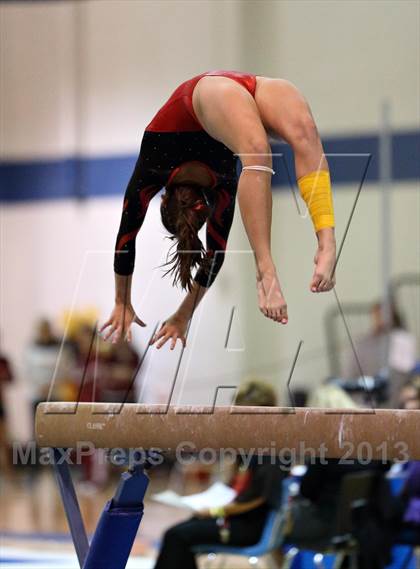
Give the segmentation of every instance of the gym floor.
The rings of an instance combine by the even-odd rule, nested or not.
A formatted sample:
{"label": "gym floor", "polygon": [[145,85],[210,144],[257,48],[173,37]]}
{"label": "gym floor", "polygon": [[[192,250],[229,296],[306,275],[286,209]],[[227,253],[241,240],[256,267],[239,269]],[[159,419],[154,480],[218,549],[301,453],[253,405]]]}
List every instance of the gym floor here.
{"label": "gym floor", "polygon": [[[1,552],[0,569],[10,569],[20,567],[27,569],[78,569],[77,561],[52,469],[46,466],[38,468],[37,472],[23,472],[0,478],[0,546]],[[184,510],[159,504],[150,498],[155,493],[166,489],[170,478],[173,484],[173,477],[167,469],[152,472],[145,507],[145,513],[126,569],[152,569],[162,533],[165,529],[187,517],[188,513]],[[109,482],[103,489],[93,491],[82,483],[77,483],[76,488],[82,513],[88,533],[92,533],[105,503],[112,495],[118,483],[118,476],[114,473]],[[190,493],[205,488],[196,481],[190,480],[183,491]],[[247,560],[229,559],[229,569],[248,567]]]}

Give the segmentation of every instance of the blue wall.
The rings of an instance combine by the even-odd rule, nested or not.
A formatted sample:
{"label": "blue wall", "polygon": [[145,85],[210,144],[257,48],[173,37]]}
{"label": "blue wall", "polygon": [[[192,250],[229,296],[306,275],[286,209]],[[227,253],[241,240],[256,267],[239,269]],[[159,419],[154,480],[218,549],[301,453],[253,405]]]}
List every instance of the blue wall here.
{"label": "blue wall", "polygon": [[[48,199],[75,198],[122,195],[138,155],[122,155],[91,158],[70,158],[61,160],[6,162],[0,165],[0,202],[17,202]],[[377,182],[379,178],[379,135],[367,135],[332,137],[325,137],[323,141],[325,151],[329,158],[331,173],[334,184],[360,183],[365,173],[367,182]],[[392,141],[392,176],[395,181],[420,180],[420,131],[403,131],[394,133]],[[274,168],[276,172],[272,184],[279,189],[288,185],[288,176],[293,181],[293,157],[290,148],[283,144],[273,145],[273,153],[280,153],[284,155],[274,157]]]}

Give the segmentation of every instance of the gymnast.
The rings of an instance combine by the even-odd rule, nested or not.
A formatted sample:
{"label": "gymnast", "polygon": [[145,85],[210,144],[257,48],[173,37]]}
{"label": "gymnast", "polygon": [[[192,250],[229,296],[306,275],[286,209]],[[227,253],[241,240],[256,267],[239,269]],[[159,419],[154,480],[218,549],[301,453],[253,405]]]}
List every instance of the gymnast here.
{"label": "gymnast", "polygon": [[[271,252],[271,231],[272,197],[271,190],[272,158],[268,137],[269,133],[282,138],[291,146],[294,153],[297,183],[312,219],[318,242],[310,290],[315,293],[329,291],[335,285],[334,274],[336,255],[333,204],[328,166],[313,117],[306,101],[294,85],[285,80],[227,71],[212,71],[197,76],[180,85],[146,128],[137,162],[125,194],[121,223],[117,238],[114,264],[116,293],[114,309],[100,331],[115,342],[123,338],[131,340],[131,323],[146,326],[135,312],[131,302],[131,283],[134,266],[136,236],[144,220],[150,200],[164,187],[161,205],[161,216],[163,224],[175,242],[166,273],[172,275],[174,285],[180,285],[187,293],[174,314],[164,322],[152,341],[159,348],[169,341],[173,350],[178,338],[185,347],[188,324],[196,307],[215,279],[222,265],[232,222],[237,193],[241,215],[255,258],[258,305],[262,313],[277,323],[288,323],[287,307]],[[206,222],[206,249],[197,234]],[[238,180],[236,168],[238,156],[243,167]]]}

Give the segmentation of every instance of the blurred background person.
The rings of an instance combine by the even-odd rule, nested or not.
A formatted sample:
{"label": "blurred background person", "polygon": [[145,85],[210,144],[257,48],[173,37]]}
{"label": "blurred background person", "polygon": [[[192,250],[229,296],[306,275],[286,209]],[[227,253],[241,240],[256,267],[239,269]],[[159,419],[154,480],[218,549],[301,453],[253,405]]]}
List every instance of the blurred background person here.
{"label": "blurred background person", "polygon": [[359,406],[346,391],[339,386],[328,384],[324,384],[313,390],[311,392],[307,400],[307,407],[324,408],[349,409],[358,409]]}
{"label": "blurred background person", "polygon": [[[384,569],[391,560],[391,550],[394,533],[394,525],[397,515],[397,508],[385,477],[391,465],[388,461],[326,459],[325,457],[307,461],[305,472],[299,481],[299,494],[292,500],[288,516],[289,520],[285,532],[285,542],[302,549],[311,549],[315,551],[321,551],[328,547],[339,528],[337,523],[340,513],[339,508],[343,506],[342,495],[343,489],[342,484],[345,477],[360,473],[370,473],[373,477],[367,504],[361,516],[353,520],[353,537],[358,543],[358,569]],[[314,390],[308,401],[308,405],[328,409],[358,409],[357,405],[341,388],[331,385],[325,385]],[[278,551],[277,558],[278,562],[283,558],[282,553]]]}
{"label": "blurred background person", "polygon": [[123,341],[116,344],[105,344],[104,349],[104,372],[101,378],[102,390],[101,400],[112,402],[135,402],[137,394],[141,388],[141,382],[136,381],[140,363],[140,357],[132,343],[128,343]]}
{"label": "blurred background person", "polygon": [[387,393],[386,398],[390,407],[398,407],[398,396],[401,386],[408,377],[409,373],[414,367],[416,360],[417,339],[407,328],[406,324],[399,308],[394,299],[391,299],[389,305],[384,302],[376,302],[372,305],[370,313],[371,321],[371,330],[364,336],[354,339],[354,346],[348,350],[344,360],[342,378],[355,379],[361,377],[380,377],[387,380]]}
{"label": "blurred background person", "polygon": [[374,477],[368,505],[363,513],[353,525],[353,537],[357,540],[360,550],[358,565],[359,569],[384,569],[391,560],[391,550],[394,533],[393,525],[397,512],[390,490],[385,478],[386,472],[390,469],[390,464],[384,464],[379,461],[363,462],[350,460],[345,465],[338,459],[329,459],[325,462],[318,460],[307,465],[307,469],[300,482],[299,494],[292,504],[289,529],[285,536],[286,543],[305,549],[322,550],[331,543],[336,534],[338,517],[342,494],[342,483],[345,477],[361,472],[372,473]]}
{"label": "blurred background person", "polygon": [[420,375],[413,375],[402,387],[399,396],[399,408],[406,409],[411,409],[416,410],[420,409]]}
{"label": "blurred background person", "polygon": [[420,547],[420,461],[410,461],[407,466],[406,471],[406,479],[400,497],[400,505],[402,510],[402,514],[398,528],[401,533],[397,536],[400,538],[403,537],[404,541]]}
{"label": "blurred background person", "polygon": [[6,388],[13,380],[13,375],[10,363],[6,355],[0,351],[0,473],[6,473],[10,474],[10,468],[9,445],[10,447],[6,418],[6,401],[5,392]]}
{"label": "blurred background person", "polygon": [[[243,546],[254,544],[259,540],[269,511],[280,507],[283,480],[287,474],[270,456],[254,455],[248,467],[242,467],[240,459],[230,485],[238,491],[234,501],[221,508],[212,508],[198,512],[191,519],[171,527],[165,532],[159,554],[154,569],[174,569],[174,560],[185,569],[197,569],[197,562],[191,548],[196,545],[205,544],[225,544]],[[276,396],[272,387],[258,380],[253,380],[240,387],[234,405],[249,406],[276,406]]]}
{"label": "blurred background person", "polygon": [[[127,402],[133,402],[135,398],[134,385],[140,362],[140,358],[135,348],[130,344],[124,342],[112,343],[105,342],[94,325],[84,323],[74,331],[73,336],[74,349],[76,356],[75,365],[73,369],[73,379],[78,388],[78,396],[80,401],[111,402],[123,402],[127,396]],[[136,391],[140,387],[136,385]]]}
{"label": "blurred background person", "polygon": [[389,361],[390,336],[393,331],[402,330],[406,330],[404,321],[395,303],[391,302],[389,309],[389,316],[387,313],[387,308],[383,302],[378,301],[373,303],[370,311],[371,330],[361,337],[354,339],[354,346],[357,357],[356,359],[352,350],[348,351],[343,368],[343,378],[358,378],[362,369],[364,376],[375,376],[383,374],[386,375],[388,371]]}
{"label": "blurred background person", "polygon": [[[404,465],[404,472],[405,480],[399,498],[399,502],[401,514],[397,529],[400,533],[398,537],[406,542],[420,546],[420,461],[410,461]],[[402,409],[415,410],[420,410],[420,375],[414,375],[402,388],[400,394],[400,406]]]}
{"label": "blurred background person", "polygon": [[68,400],[73,394],[72,390],[67,392],[65,382],[69,381],[72,374],[74,362],[72,351],[61,341],[54,331],[51,322],[46,318],[41,318],[36,323],[32,339],[25,349],[24,358],[24,376],[27,395],[34,415],[38,403],[46,401],[51,394],[51,400]]}
{"label": "blurred background person", "polygon": [[[135,402],[135,383],[140,360],[139,356],[134,347],[126,342],[110,343],[105,342],[97,330],[96,326],[87,322],[80,322],[72,329],[72,348],[75,355],[74,364],[71,371],[71,375],[75,394],[75,400],[82,402],[107,402],[114,403]],[[98,449],[91,455],[81,457],[82,475],[80,488],[84,492],[90,494],[105,486],[108,479],[108,467],[103,449]]]}

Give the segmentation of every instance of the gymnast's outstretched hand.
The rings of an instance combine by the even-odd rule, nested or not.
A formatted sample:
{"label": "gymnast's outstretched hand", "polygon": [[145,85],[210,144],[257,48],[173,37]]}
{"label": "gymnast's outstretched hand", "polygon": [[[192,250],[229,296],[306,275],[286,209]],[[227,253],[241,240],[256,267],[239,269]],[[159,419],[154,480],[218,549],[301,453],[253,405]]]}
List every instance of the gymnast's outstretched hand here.
{"label": "gymnast's outstretched hand", "polygon": [[334,234],[334,230],[331,228],[327,228],[318,232],[318,248],[314,258],[315,268],[310,286],[311,292],[326,292],[332,289],[335,285],[336,246]]}
{"label": "gymnast's outstretched hand", "polygon": [[143,327],[147,326],[136,314],[131,304],[132,303],[117,302],[112,312],[110,317],[102,326],[98,331],[101,333],[106,330],[103,336],[104,340],[109,339],[112,335],[112,342],[116,343],[123,338],[130,342],[132,338],[131,329],[131,324],[135,323]]}
{"label": "gymnast's outstretched hand", "polygon": [[156,348],[159,349],[169,340],[171,341],[170,346],[171,351],[175,348],[177,340],[180,340],[184,348],[186,347],[186,335],[189,319],[183,316],[180,312],[176,312],[163,323],[159,330],[152,339],[150,343],[152,345],[156,343]]}

